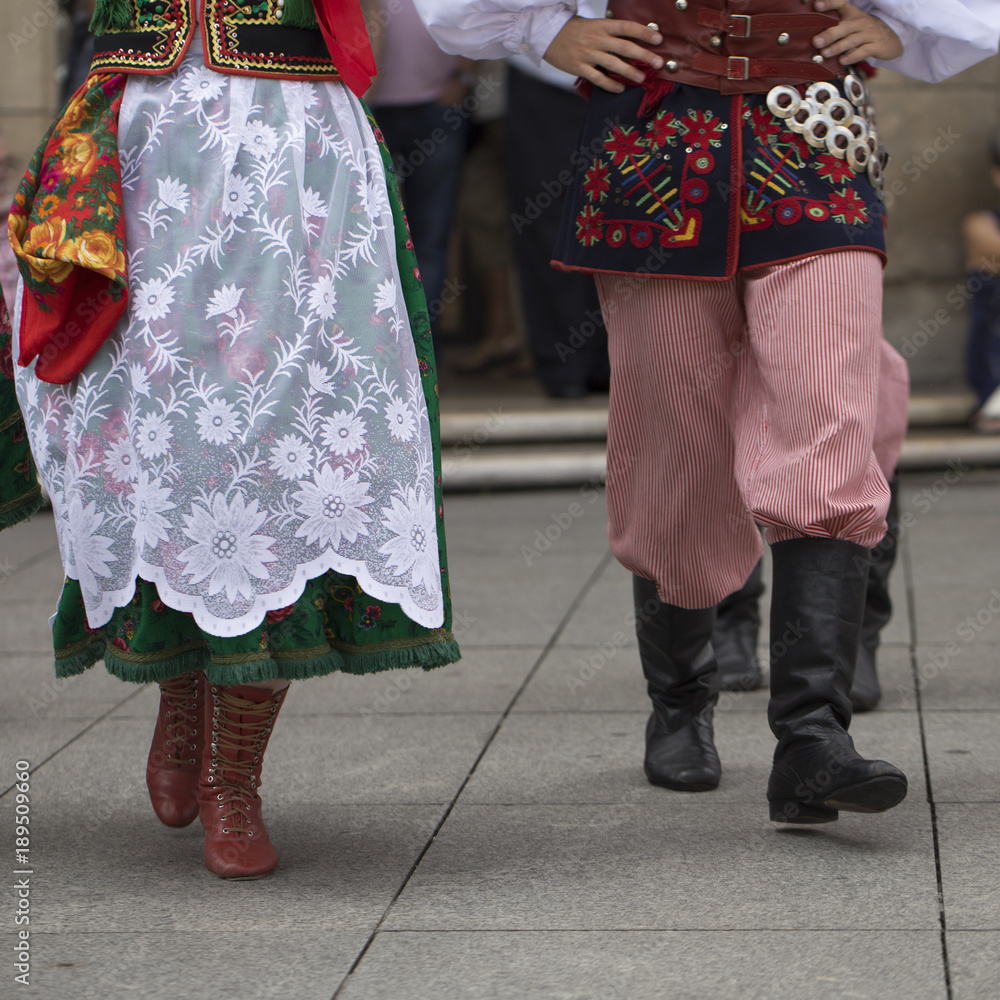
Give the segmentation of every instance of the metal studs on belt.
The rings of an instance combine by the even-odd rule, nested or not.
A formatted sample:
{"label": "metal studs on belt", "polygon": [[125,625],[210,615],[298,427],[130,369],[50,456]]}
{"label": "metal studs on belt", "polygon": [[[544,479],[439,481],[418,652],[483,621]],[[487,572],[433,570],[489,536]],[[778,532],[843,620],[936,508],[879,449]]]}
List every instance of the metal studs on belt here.
{"label": "metal studs on belt", "polygon": [[850,146],[857,141],[854,138],[852,133],[845,127],[841,125],[835,125],[829,132],[826,137],[826,147],[829,153],[840,159],[844,159]]}
{"label": "metal studs on belt", "polygon": [[676,0],[675,6],[677,10],[685,11],[688,7],[688,0]]}
{"label": "metal studs on belt", "polygon": [[857,76],[852,73],[848,73],[845,77],[843,83],[843,87],[845,95],[855,106],[860,107],[864,105],[867,101],[867,90],[863,81]]}
{"label": "metal studs on belt", "polygon": [[677,60],[671,59],[666,61],[664,68],[669,72],[675,72],[679,69],[679,64]]}
{"label": "metal studs on belt", "polygon": [[867,171],[869,179],[874,186],[880,188],[883,181],[883,171],[882,166],[878,158],[874,156],[869,160],[867,167]]}
{"label": "metal studs on belt", "polygon": [[787,45],[790,41],[790,35],[786,32],[781,32],[777,37],[777,45],[782,46]]}
{"label": "metal studs on belt", "polygon": [[835,86],[825,82],[817,82],[812,84],[807,88],[805,96],[809,99],[816,102],[816,104],[822,106],[832,99],[839,98],[840,94]]}
{"label": "metal studs on belt", "polygon": [[869,133],[869,129],[868,122],[859,115],[855,115],[846,123],[846,127],[851,131],[855,138],[861,141],[866,140]]}
{"label": "metal studs on belt", "polygon": [[806,123],[818,113],[818,108],[815,102],[808,99],[804,99],[794,114],[787,119],[788,128],[792,131],[802,135],[805,131]]}
{"label": "metal studs on belt", "polygon": [[802,132],[803,137],[809,145],[818,148],[826,147],[827,138],[832,130],[836,125],[832,118],[825,114],[820,113],[811,116],[803,123]]}
{"label": "metal studs on belt", "polygon": [[659,31],[659,27],[658,23],[654,22],[649,22],[646,27],[654,31]]}
{"label": "metal studs on belt", "polygon": [[836,97],[823,104],[822,109],[824,113],[829,115],[834,121],[841,125],[846,125],[854,116],[854,107],[847,101],[840,97]]}
{"label": "metal studs on belt", "polygon": [[866,142],[855,140],[848,145],[846,153],[846,160],[848,165],[854,172],[858,173],[866,170],[871,157],[871,153]]}
{"label": "metal studs on belt", "polygon": [[802,105],[802,97],[796,89],[789,86],[781,85],[771,89],[767,96],[767,107],[774,116],[783,119],[791,118]]}
{"label": "metal studs on belt", "polygon": [[713,35],[710,39],[710,45],[714,48],[719,48],[722,44],[722,40],[721,36],[717,35]]}

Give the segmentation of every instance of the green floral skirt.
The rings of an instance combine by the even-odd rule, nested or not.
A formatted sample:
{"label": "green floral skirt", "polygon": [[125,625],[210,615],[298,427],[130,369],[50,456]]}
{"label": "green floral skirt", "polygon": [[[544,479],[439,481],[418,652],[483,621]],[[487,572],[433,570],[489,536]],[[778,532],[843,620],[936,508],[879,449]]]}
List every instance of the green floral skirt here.
{"label": "green floral skirt", "polygon": [[152,583],[139,580],[131,603],[116,610],[107,624],[95,630],[88,627],[79,583],[66,579],[54,624],[56,672],[60,678],[79,673],[103,658],[109,672],[124,680],[143,683],[165,679],[202,668],[211,684],[232,685],[277,678],[298,679],[339,671],[357,674],[415,666],[430,669],[459,659],[458,645],[448,629],[429,630],[412,622],[397,605],[380,602],[365,595],[353,578],[331,572],[310,581],[295,605],[268,613],[258,627],[240,636],[223,638],[203,632],[191,615],[165,606]]}
{"label": "green floral skirt", "polygon": [[[100,628],[91,629],[87,620],[79,582],[66,579],[53,625],[56,674],[61,677],[79,674],[103,658],[109,672],[126,681],[148,683],[203,668],[212,684],[232,685],[279,678],[298,679],[339,671],[357,674],[414,666],[429,669],[459,660],[460,652],[451,630],[452,616],[444,533],[438,424],[439,402],[429,317],[388,150],[376,125],[369,115],[385,168],[394,223],[401,289],[410,321],[433,438],[437,528],[445,612],[443,626],[434,630],[416,624],[396,605],[367,596],[354,578],[331,571],[308,582],[300,598],[290,607],[269,612],[256,628],[238,637],[219,637],[204,632],[189,614],[165,606],[154,584],[139,579],[131,601]],[[0,529],[10,527],[34,513],[41,501],[36,471],[14,391],[10,320],[0,292]]]}

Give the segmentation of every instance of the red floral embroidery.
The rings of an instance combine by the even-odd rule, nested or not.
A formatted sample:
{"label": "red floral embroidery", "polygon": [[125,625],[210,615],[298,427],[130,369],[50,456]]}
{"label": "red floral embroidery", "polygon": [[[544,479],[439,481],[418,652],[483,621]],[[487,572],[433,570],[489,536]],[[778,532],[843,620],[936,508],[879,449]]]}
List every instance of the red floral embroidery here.
{"label": "red floral embroidery", "polygon": [[[14,380],[14,369],[13,365],[10,341],[8,339],[0,348],[0,371],[6,379]],[[0,334],[2,334],[3,330],[0,330]]]}
{"label": "red floral embroidery", "polygon": [[381,607],[369,604],[365,613],[359,621],[359,627],[365,630],[370,630],[375,628],[378,620],[381,616]]}
{"label": "red floral embroidery", "polygon": [[661,110],[650,122],[647,129],[645,138],[649,144],[657,148],[661,148],[666,144],[673,144],[679,130],[679,122],[667,112]]}
{"label": "red floral embroidery", "polygon": [[829,201],[832,206],[831,215],[836,221],[853,225],[868,223],[867,207],[865,201],[852,189],[845,187],[841,191],[831,193]]}
{"label": "red floral embroidery", "polygon": [[597,210],[587,204],[578,216],[576,221],[577,231],[577,239],[587,247],[592,246],[603,238],[604,216],[603,211]]}
{"label": "red floral embroidery", "polygon": [[823,154],[818,157],[818,164],[817,171],[820,176],[835,184],[839,184],[852,177],[854,173],[845,160],[839,159],[831,154]]}
{"label": "red floral embroidery", "polygon": [[693,148],[707,150],[712,146],[717,147],[721,145],[723,128],[721,120],[717,118],[707,111],[695,111],[684,117],[681,122],[685,141]]}
{"label": "red floral embroidery", "polygon": [[760,142],[767,143],[768,139],[780,135],[784,128],[784,122],[771,114],[766,107],[759,106],[752,108],[751,117],[751,124],[755,134]]}
{"label": "red floral embroidery", "polygon": [[273,610],[267,612],[265,617],[268,624],[272,624],[280,621],[288,617],[294,611],[294,605],[283,608]]}
{"label": "red floral embroidery", "polygon": [[799,160],[799,166],[803,166],[809,158],[810,154],[810,148],[808,144],[801,135],[790,131],[785,131],[780,138],[780,144],[790,146],[797,152]]}
{"label": "red floral embroidery", "polygon": [[600,160],[595,160],[585,175],[584,189],[587,193],[591,201],[604,201],[610,188],[609,175],[609,166]]}
{"label": "red floral embroidery", "polygon": [[627,159],[647,155],[647,151],[641,139],[635,135],[635,130],[631,128],[613,127],[611,135],[604,143],[605,150],[612,155],[613,164],[617,167],[622,165]]}

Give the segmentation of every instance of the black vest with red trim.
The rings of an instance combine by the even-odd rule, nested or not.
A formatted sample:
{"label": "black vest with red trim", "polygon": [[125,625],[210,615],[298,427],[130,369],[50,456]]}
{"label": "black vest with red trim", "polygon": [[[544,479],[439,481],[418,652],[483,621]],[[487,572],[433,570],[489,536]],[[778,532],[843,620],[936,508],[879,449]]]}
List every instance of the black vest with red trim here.
{"label": "black vest with red trim", "polygon": [[[160,74],[174,70],[180,63],[197,29],[195,5],[199,12],[206,65],[217,72],[279,78],[339,79],[339,75],[307,3],[308,16],[301,17],[302,1],[289,0],[98,0],[93,24],[97,35],[91,73],[121,73]],[[290,24],[286,9],[296,8],[295,24]],[[126,26],[123,22],[122,11],[132,14]]]}

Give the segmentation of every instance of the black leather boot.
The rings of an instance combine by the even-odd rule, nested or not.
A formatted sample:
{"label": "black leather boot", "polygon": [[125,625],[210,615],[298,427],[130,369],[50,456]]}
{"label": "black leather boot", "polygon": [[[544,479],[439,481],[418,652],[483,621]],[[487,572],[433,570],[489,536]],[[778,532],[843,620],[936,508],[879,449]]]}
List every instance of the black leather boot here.
{"label": "black leather boot", "polygon": [[892,609],[888,586],[889,576],[896,559],[899,533],[898,480],[894,478],[890,483],[890,503],[887,514],[887,535],[871,552],[872,560],[869,575],[859,651],[854,681],[849,695],[855,712],[872,711],[879,703],[882,693],[876,670],[876,653],[880,640],[880,633],[891,617]]}
{"label": "black leather boot", "polygon": [[879,813],[900,803],[907,793],[905,774],[883,760],[866,760],[856,751],[847,731],[852,713],[850,694],[865,602],[869,550],[844,540],[804,538],[775,543],[772,548],[771,648],[769,722],[778,741],[767,793],[772,821],[792,823],[823,823],[838,819],[838,810]]}
{"label": "black leather boot", "polygon": [[711,641],[716,609],[689,610],[664,603],[659,599],[654,582],[634,575],[633,584],[637,635],[642,666],[653,708],[646,730],[645,773],[651,784],[682,791],[703,791],[717,788],[721,775],[721,766],[713,741],[713,709],[719,693],[715,684],[716,666]]}
{"label": "black leather boot", "polygon": [[733,691],[758,690],[763,684],[763,677],[757,655],[757,646],[760,623],[759,600],[764,590],[762,578],[762,564],[759,560],[741,589],[728,596],[718,605],[716,622],[712,642],[718,666],[717,682],[720,690]]}

